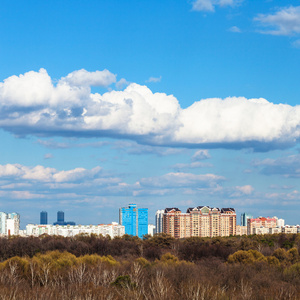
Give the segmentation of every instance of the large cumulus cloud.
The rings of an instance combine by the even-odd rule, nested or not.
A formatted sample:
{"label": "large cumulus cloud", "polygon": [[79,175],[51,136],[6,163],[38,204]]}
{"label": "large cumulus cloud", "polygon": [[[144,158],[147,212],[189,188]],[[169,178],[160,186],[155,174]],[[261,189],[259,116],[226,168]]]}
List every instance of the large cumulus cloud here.
{"label": "large cumulus cloud", "polygon": [[128,138],[144,144],[166,146],[197,147],[253,147],[259,149],[264,149],[294,145],[299,140],[300,132],[300,106],[292,106],[284,104],[274,104],[264,99],[247,99],[243,97],[230,97],[223,99],[215,98],[199,100],[185,109],[181,108],[179,102],[174,96],[163,93],[154,93],[147,87],[132,82],[124,91],[111,90],[103,94],[91,93],[91,86],[98,86],[107,87],[116,82],[116,76],[107,70],[92,72],[84,70],[75,71],[62,78],[55,84],[44,68],[37,72],[31,71],[22,75],[9,77],[0,84],[0,127],[18,135],[26,135],[30,134],[42,136],[86,136]]}

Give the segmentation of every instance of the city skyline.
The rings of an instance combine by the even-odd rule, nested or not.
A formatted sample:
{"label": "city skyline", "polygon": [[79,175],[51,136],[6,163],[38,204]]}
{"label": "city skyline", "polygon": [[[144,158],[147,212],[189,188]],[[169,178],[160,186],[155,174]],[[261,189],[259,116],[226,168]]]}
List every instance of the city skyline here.
{"label": "city skyline", "polygon": [[48,223],[54,223],[57,210],[61,210],[78,224],[97,224],[118,221],[118,209],[132,203],[148,208],[149,223],[154,223],[156,210],[172,207],[180,207],[184,210],[204,204],[213,207],[234,207],[238,216],[245,212],[255,216],[277,216],[286,220],[287,225],[300,223],[297,211],[300,207],[300,115],[298,79],[300,75],[300,8],[298,1],[240,1],[185,0],[179,1],[104,1],[43,1],[4,1],[0,17],[1,54],[0,91],[0,211],[17,211],[21,216],[21,228],[30,223],[39,223],[40,211],[48,211]]}

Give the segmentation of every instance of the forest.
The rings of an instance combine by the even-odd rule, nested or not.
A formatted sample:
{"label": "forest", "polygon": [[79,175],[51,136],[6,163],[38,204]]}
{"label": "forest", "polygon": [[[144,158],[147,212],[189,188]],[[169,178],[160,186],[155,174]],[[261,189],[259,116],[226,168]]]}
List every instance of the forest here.
{"label": "forest", "polygon": [[196,237],[178,240],[164,234],[152,236],[146,236],[142,239],[126,235],[120,238],[111,239],[107,237],[92,235],[80,235],[68,238],[57,236],[23,237],[16,236],[0,238],[0,299],[104,299],[147,299],[151,300],[192,299],[300,299],[300,234],[285,234],[200,238]]}

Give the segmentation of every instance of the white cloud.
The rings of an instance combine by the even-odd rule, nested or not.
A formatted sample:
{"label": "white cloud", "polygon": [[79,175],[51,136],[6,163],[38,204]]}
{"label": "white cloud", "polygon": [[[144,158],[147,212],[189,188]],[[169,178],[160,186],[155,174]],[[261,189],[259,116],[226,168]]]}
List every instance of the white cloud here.
{"label": "white cloud", "polygon": [[291,35],[300,33],[300,6],[295,7],[293,6],[282,8],[274,13],[268,14],[260,14],[253,20],[257,22],[262,26],[268,28],[260,31],[260,32],[265,34],[278,35]]}
{"label": "white cloud", "polygon": [[236,33],[241,33],[241,29],[240,28],[236,26],[233,26],[229,28],[229,31]]}
{"label": "white cloud", "polygon": [[84,69],[81,69],[68,74],[66,77],[61,79],[60,82],[66,82],[71,85],[78,86],[100,86],[105,87],[111,85],[111,84],[116,82],[116,75],[112,73],[105,69],[106,70],[101,71],[89,72]]}
{"label": "white cloud", "polygon": [[162,76],[158,77],[151,77],[147,80],[145,81],[148,82],[154,82],[152,83],[160,82],[162,78]]}
{"label": "white cloud", "polygon": [[213,174],[197,174],[178,172],[176,173],[169,173],[161,176],[145,178],[142,178],[139,183],[140,183],[141,187],[162,187],[167,188],[173,187],[171,188],[194,187],[211,187],[215,186],[219,182],[226,180],[224,177]]}
{"label": "white cloud", "polygon": [[90,170],[87,170],[83,168],[76,168],[72,170],[64,171],[59,171],[53,168],[49,168],[39,165],[32,167],[25,166],[18,164],[9,164],[5,165],[0,165],[0,178],[8,178],[10,177],[16,180],[25,180],[43,182],[72,182],[88,178],[92,178],[101,172],[101,167],[96,167]]}
{"label": "white cloud", "polygon": [[201,11],[214,12],[216,6],[224,7],[227,6],[234,6],[241,2],[241,0],[196,0],[192,2],[192,10],[197,11]]}
{"label": "white cloud", "polygon": [[254,189],[251,185],[246,185],[244,186],[236,186],[236,189],[242,193],[246,195],[248,195],[253,194],[251,193],[255,190]]}
{"label": "white cloud", "polygon": [[79,86],[70,85],[65,79],[59,80],[55,86],[46,71],[42,69],[38,72],[28,72],[23,75],[9,77],[0,84],[0,128],[4,129],[18,135],[69,136],[119,137],[132,139],[140,143],[153,146],[184,147],[230,147],[234,148],[249,147],[266,149],[294,145],[300,138],[300,106],[293,106],[281,104],[274,104],[264,99],[247,99],[243,97],[229,97],[224,99],[214,98],[197,101],[189,107],[182,109],[174,96],[163,93],[154,93],[147,87],[132,83],[123,91],[110,91],[103,94],[91,93],[90,87],[85,85]]}
{"label": "white cloud", "polygon": [[49,153],[48,153],[44,155],[44,159],[52,159],[53,158],[53,154]]}
{"label": "white cloud", "polygon": [[123,78],[121,79],[115,84],[117,89],[120,90],[129,85],[131,83],[127,81],[127,80]]}
{"label": "white cloud", "polygon": [[213,12],[214,11],[214,7],[213,2],[212,0],[197,0],[193,2],[192,10],[193,9],[195,11],[209,11]]}
{"label": "white cloud", "polygon": [[197,151],[196,151],[192,157],[193,162],[194,161],[198,161],[200,160],[209,159],[211,157],[208,150],[204,149],[202,149]]}

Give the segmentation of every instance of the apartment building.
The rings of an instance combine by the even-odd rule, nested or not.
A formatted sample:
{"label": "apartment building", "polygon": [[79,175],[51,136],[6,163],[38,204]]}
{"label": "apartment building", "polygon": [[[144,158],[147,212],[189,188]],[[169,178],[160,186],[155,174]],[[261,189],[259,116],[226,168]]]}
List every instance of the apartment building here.
{"label": "apartment building", "polygon": [[236,228],[236,235],[242,236],[243,235],[247,235],[247,226],[237,225]]}
{"label": "apartment building", "polygon": [[206,237],[227,236],[236,234],[236,211],[232,208],[212,208],[208,206],[200,206],[192,208],[188,208],[186,213],[182,213],[178,208],[166,208],[163,215],[163,232],[171,235],[176,238],[185,238],[195,236],[202,237]]}
{"label": "apartment building", "polygon": [[[247,220],[247,234],[257,234],[258,231],[257,228],[265,228],[270,229],[268,228],[273,228],[277,227],[277,222],[276,218],[272,218],[266,217],[268,218],[262,217],[258,217],[260,218],[252,218]],[[263,230],[262,230],[258,232],[264,232]],[[268,230],[267,230],[268,232],[270,231]],[[261,234],[263,233],[259,233]]]}
{"label": "apartment building", "polygon": [[12,213],[8,213],[8,214],[4,212],[0,212],[0,234],[8,236],[14,235],[18,235],[19,234],[20,224],[20,216],[19,214],[14,212]]}
{"label": "apartment building", "polygon": [[125,233],[125,227],[115,222],[110,223],[112,224],[87,225],[52,225],[48,224],[44,225],[40,225],[28,224],[26,227],[26,236],[39,236],[44,234],[53,235],[58,235],[66,237],[71,237],[80,234],[85,234],[89,235],[93,234],[100,235],[100,234],[104,236],[108,235],[112,238],[123,236]]}

